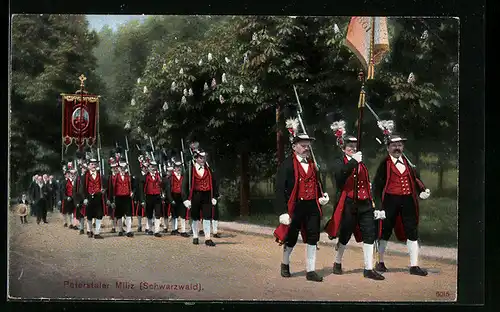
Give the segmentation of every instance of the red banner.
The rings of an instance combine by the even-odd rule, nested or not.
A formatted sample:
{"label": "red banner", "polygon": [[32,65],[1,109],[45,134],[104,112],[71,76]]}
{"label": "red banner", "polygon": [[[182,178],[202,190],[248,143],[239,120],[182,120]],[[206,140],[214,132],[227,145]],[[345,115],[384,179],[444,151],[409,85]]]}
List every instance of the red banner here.
{"label": "red banner", "polygon": [[97,124],[99,108],[99,100],[98,96],[85,94],[83,96],[79,94],[62,94],[63,111],[62,114],[62,138],[64,146],[68,146],[74,143],[78,146],[86,145],[92,147],[96,142]]}

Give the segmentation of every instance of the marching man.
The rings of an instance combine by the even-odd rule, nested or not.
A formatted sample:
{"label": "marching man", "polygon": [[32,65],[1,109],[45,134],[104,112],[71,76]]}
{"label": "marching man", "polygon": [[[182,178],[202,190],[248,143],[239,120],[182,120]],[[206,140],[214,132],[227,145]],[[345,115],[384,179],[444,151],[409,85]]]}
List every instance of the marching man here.
{"label": "marching man", "polygon": [[157,164],[154,160],[149,163],[149,172],[145,176],[143,191],[144,195],[142,205],[145,206],[145,210],[149,229],[148,234],[152,236],[153,232],[152,229],[154,223],[154,237],[161,237],[160,228],[160,218],[162,214],[162,200],[161,195],[162,185],[162,181],[157,169]]}
{"label": "marching man", "polygon": [[307,254],[306,279],[310,281],[322,282],[323,278],[316,273],[315,268],[317,245],[320,235],[320,223],[322,215],[322,206],[328,203],[329,199],[328,194],[323,192],[317,169],[310,156],[311,141],[315,139],[305,134],[297,134],[298,120],[292,119],[287,121],[287,127],[291,134],[292,154],[283,161],[279,167],[276,179],[276,208],[287,211],[279,217],[280,225],[275,231],[275,237],[280,244],[284,244],[283,259],[281,266],[281,277],[290,277],[290,255],[297,242],[300,230],[306,248]]}
{"label": "marching man", "polygon": [[111,191],[115,188],[114,187],[113,183],[115,182],[117,174],[119,171],[119,167],[118,163],[113,159],[115,158],[110,158],[109,162],[110,168],[111,169],[109,175],[107,188],[106,199],[107,197],[106,205],[111,209],[110,218],[112,222],[112,226],[111,233],[116,233],[117,222],[117,218],[115,213],[116,205],[117,204],[113,201],[114,195]]}
{"label": "marching man", "polygon": [[194,163],[190,162],[189,169],[191,172],[191,181],[188,179],[182,179],[182,197],[184,206],[190,210],[192,220],[193,244],[199,245],[199,221],[202,213],[204,219],[203,222],[203,228],[205,239],[205,245],[210,246],[215,246],[210,234],[211,220],[213,216],[213,206],[217,204],[218,192],[218,186],[215,178],[211,170],[206,163],[206,153],[200,149],[194,151]]}
{"label": "marching man", "polygon": [[430,192],[421,181],[417,172],[413,167],[409,165],[409,162],[403,154],[404,146],[406,139],[396,134],[390,134],[386,140],[388,155],[381,163],[376,172],[373,182],[373,192],[377,203],[381,204],[381,209],[385,211],[386,219],[380,222],[382,227],[379,230],[379,244],[378,248],[379,256],[379,261],[376,266],[376,270],[382,272],[387,271],[384,261],[384,255],[387,245],[389,239],[392,234],[393,228],[398,241],[406,241],[410,258],[410,275],[426,276],[428,274],[426,270],[420,268],[418,264],[419,245],[418,244],[418,227],[419,215],[418,196],[422,199],[426,199],[430,196]]}
{"label": "marching man", "polygon": [[343,153],[343,157],[335,161],[334,166],[334,172],[337,190],[337,202],[335,206],[334,213],[325,228],[326,231],[331,239],[338,237],[338,242],[336,248],[337,252],[335,261],[333,267],[333,273],[338,275],[342,274],[342,258],[347,245],[353,233],[357,242],[363,242],[364,264],[364,269],[363,274],[365,278],[376,280],[385,280],[383,276],[374,270],[373,261],[374,244],[376,237],[376,228],[374,218],[380,218],[380,211],[375,211],[372,203],[369,174],[365,165],[362,161],[362,155],[361,151],[357,151],[357,138],[351,135],[345,135],[345,121],[338,121],[333,123],[331,127],[337,137],[337,142]]}
{"label": "marching man", "polygon": [[[103,238],[100,234],[102,219],[104,215],[104,191],[103,186],[105,183],[102,179],[100,173],[96,169],[98,162],[94,157],[89,160],[88,170],[84,176],[81,183],[84,197],[83,205],[85,205],[85,209],[87,220],[88,229],[90,229],[90,233],[88,230],[88,238],[103,239]],[[93,231],[92,220],[95,217],[95,231]]]}
{"label": "marching man", "polygon": [[[171,211],[173,223],[173,229],[170,235],[180,235],[183,237],[190,237],[186,232],[186,219],[188,218],[187,213],[188,211],[186,207],[183,203],[182,196],[182,184],[184,178],[182,174],[182,162],[176,160],[172,169],[173,169],[171,174],[167,175],[167,179],[165,185],[165,191],[166,197],[171,206]],[[179,227],[178,223],[180,217],[180,232]]]}
{"label": "marching man", "polygon": [[[142,232],[142,219],[145,215],[145,209],[142,203],[143,201],[142,197],[143,197],[142,191],[136,191],[134,197],[135,202],[134,209],[134,215],[137,216],[138,226],[137,232]],[[144,187],[145,180],[148,173],[148,169],[147,164],[144,160],[143,156],[139,156],[139,160],[141,171],[141,173],[137,180],[137,185],[138,189],[142,190]],[[150,231],[149,230],[148,224],[146,224],[146,232]]]}
{"label": "marching man", "polygon": [[126,216],[126,237],[133,237],[133,233],[131,229],[132,221],[131,219],[133,203],[133,185],[132,180],[128,172],[126,172],[127,162],[119,162],[118,173],[114,177],[114,181],[110,184],[112,189],[108,192],[112,196],[115,207],[114,215],[118,224],[118,235],[123,236],[124,234],[122,217]]}
{"label": "marching man", "polygon": [[68,225],[70,229],[76,228],[76,226],[73,226],[73,218],[76,207],[74,198],[78,191],[75,178],[76,170],[72,169],[72,164],[70,161],[67,165],[67,169],[65,173],[65,182],[61,190],[63,194],[59,197],[62,199],[61,206],[61,212],[64,217],[64,227],[68,227]]}

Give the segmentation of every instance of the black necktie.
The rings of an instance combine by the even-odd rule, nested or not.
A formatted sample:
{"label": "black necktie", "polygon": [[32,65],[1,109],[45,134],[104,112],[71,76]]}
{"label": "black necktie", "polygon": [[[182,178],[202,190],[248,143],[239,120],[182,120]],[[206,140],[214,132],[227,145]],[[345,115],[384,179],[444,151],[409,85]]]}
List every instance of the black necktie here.
{"label": "black necktie", "polygon": [[403,162],[398,159],[396,162],[396,166],[398,163],[403,164]]}
{"label": "black necktie", "polygon": [[306,159],[304,158],[302,158],[301,163],[307,164],[308,163]]}

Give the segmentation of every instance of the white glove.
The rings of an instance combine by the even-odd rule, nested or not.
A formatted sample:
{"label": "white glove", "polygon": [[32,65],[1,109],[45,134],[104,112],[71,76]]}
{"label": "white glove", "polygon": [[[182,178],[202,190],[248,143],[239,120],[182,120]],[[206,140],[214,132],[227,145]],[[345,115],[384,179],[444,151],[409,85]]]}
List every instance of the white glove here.
{"label": "white glove", "polygon": [[421,192],[419,196],[420,198],[425,200],[426,199],[430,196],[430,191],[431,190],[427,189],[423,192]]}
{"label": "white glove", "polygon": [[67,201],[69,202],[73,199],[71,197],[67,197]]}
{"label": "white glove", "polygon": [[113,209],[116,208],[116,204],[114,203],[112,203],[111,206]]}
{"label": "white glove", "polygon": [[324,193],[323,195],[324,196],[318,199],[319,203],[321,206],[325,205],[329,202],[329,198],[328,193]]}
{"label": "white glove", "polygon": [[184,206],[188,209],[192,208],[191,207],[191,201],[187,200],[183,202]]}
{"label": "white glove", "polygon": [[280,215],[279,220],[280,223],[284,225],[289,225],[291,223],[291,219],[289,215],[290,214],[285,213],[285,214]]}
{"label": "white glove", "polygon": [[134,193],[132,191],[130,194],[130,197],[133,197]]}
{"label": "white glove", "polygon": [[144,207],[145,206],[145,202],[143,202],[140,204]]}
{"label": "white glove", "polygon": [[352,155],[351,157],[357,161],[358,163],[362,162],[362,153],[363,152],[359,151],[358,152]]}
{"label": "white glove", "polygon": [[58,206],[61,206],[62,204],[60,200],[58,203]]}
{"label": "white glove", "polygon": [[216,206],[215,205],[217,204],[217,200],[214,198],[212,198],[212,205]]}
{"label": "white glove", "polygon": [[374,213],[374,218],[375,220],[382,219],[382,220],[386,218],[385,213],[385,211],[375,210]]}
{"label": "white glove", "polygon": [[84,199],[83,204],[86,205],[88,204],[88,199]]}
{"label": "white glove", "polygon": [[107,200],[106,203],[108,206],[112,204],[111,203],[110,200]]}

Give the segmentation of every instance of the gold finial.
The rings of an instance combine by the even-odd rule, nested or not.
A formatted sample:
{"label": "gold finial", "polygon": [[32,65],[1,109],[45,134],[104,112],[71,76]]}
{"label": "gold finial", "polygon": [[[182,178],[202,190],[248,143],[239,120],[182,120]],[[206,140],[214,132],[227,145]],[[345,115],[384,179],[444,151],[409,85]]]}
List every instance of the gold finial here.
{"label": "gold finial", "polygon": [[85,85],[84,84],[84,81],[87,79],[84,74],[82,74],[79,76],[79,80],[81,81],[81,86]]}

